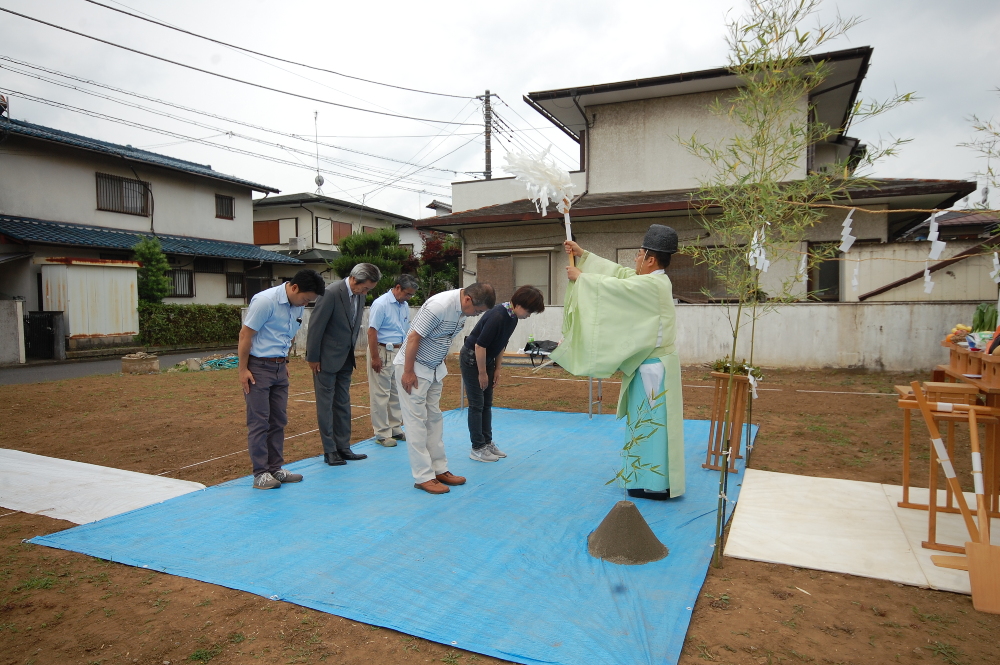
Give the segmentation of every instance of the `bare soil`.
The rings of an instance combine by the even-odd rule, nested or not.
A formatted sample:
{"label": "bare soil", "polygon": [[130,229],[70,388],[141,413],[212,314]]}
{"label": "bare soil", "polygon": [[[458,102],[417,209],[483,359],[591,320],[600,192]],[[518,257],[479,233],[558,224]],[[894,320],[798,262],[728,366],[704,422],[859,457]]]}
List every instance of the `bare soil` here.
{"label": "bare soil", "polygon": [[[70,523],[40,516],[0,510],[0,665],[197,662],[242,663],[252,660],[270,663],[488,663],[500,661],[319,612],[196,581],[128,567],[77,554],[26,544],[22,540],[72,527]],[[725,558],[723,569],[711,568],[693,616],[681,663],[908,663],[991,664],[1000,661],[997,639],[1000,617],[974,612],[969,597],[856,577]],[[136,376],[110,375],[0,388],[0,447],[213,484],[248,474],[244,406],[233,370]],[[770,371],[755,407],[754,421],[762,427],[750,467],[782,472],[900,484],[901,420],[891,386],[924,376],[840,372]],[[529,368],[507,368],[495,399],[497,406],[543,410],[586,411],[587,385],[557,369],[531,373]],[[302,360],[292,362],[289,425],[285,452],[289,462],[320,453],[309,369]],[[707,370],[691,368],[684,371],[686,418],[707,418],[712,393]],[[371,437],[365,374],[356,372],[353,442]],[[914,426],[915,483],[924,483],[929,454],[921,425]],[[458,407],[459,381],[456,371],[446,382],[442,407]],[[605,413],[615,408],[619,384],[605,381]]]}

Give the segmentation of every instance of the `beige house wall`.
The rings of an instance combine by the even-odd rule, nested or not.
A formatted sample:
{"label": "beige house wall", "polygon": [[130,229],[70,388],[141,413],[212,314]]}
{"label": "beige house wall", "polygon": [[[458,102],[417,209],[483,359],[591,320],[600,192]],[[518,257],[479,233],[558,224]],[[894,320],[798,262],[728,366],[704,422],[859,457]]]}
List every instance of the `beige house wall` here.
{"label": "beige house wall", "polygon": [[[589,173],[588,191],[593,194],[612,192],[657,191],[693,188],[712,175],[711,165],[690,153],[678,140],[689,140],[692,136],[709,145],[724,141],[736,135],[738,127],[730,118],[711,113],[709,107],[724,91],[693,94],[586,107],[587,118],[593,125],[588,129],[587,166]],[[800,160],[783,179],[797,179],[806,176],[806,154],[804,150]],[[801,121],[806,122],[807,101],[804,97],[801,104]]]}
{"label": "beige house wall", "polygon": [[[149,182],[152,195],[153,218],[97,210],[96,173],[100,172],[132,179],[137,177],[123,160],[10,135],[4,147],[4,155],[0,162],[0,213],[46,220],[93,225],[148,232],[152,221],[158,233],[210,238],[245,243],[253,243],[252,228],[253,212],[251,190],[244,187],[147,165],[134,165],[135,171],[142,180]],[[231,196],[235,199],[235,220],[215,218],[215,194]]]}
{"label": "beige house wall", "polygon": [[[317,241],[316,230],[310,210],[315,214],[315,218],[328,219],[334,222],[349,223],[352,227],[352,233],[361,233],[364,226],[379,228],[393,228],[393,224],[383,219],[375,217],[366,212],[362,213],[332,209],[313,203],[306,206],[309,210],[298,206],[278,206],[253,209],[253,220],[258,221],[280,220],[280,245],[260,245],[263,249],[275,251],[288,249],[288,238],[298,236],[307,238],[313,248],[328,250],[337,250],[337,245],[333,243],[321,243]],[[248,242],[253,242],[252,235]]]}
{"label": "beige house wall", "polygon": [[[841,270],[841,299],[845,302],[856,302],[861,295],[923,270],[930,248],[929,241],[880,245],[856,245],[845,255]],[[992,253],[964,259],[930,274],[935,284],[930,294],[924,293],[924,282],[921,278],[866,300],[867,302],[921,301],[926,302],[960,301],[997,302],[998,288],[989,275],[993,270]],[[977,241],[949,241],[942,258],[949,258],[974,245]],[[858,288],[853,288],[852,282],[854,267],[858,268]]]}
{"label": "beige house wall", "polygon": [[[529,198],[528,192],[523,182],[518,181],[511,177],[502,177],[489,180],[481,180],[452,183],[452,212],[458,212],[511,202]],[[573,195],[581,195],[586,189],[586,173],[582,171],[572,171],[569,176],[575,187]]]}

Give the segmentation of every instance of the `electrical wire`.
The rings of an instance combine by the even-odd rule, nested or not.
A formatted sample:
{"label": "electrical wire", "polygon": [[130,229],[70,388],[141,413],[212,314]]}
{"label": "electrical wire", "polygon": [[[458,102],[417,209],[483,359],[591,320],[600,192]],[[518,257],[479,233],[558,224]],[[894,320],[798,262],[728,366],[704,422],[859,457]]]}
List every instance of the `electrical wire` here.
{"label": "electrical wire", "polygon": [[[497,95],[497,99],[521,120],[527,124],[530,130],[540,131],[540,129],[534,127],[499,95]],[[568,153],[557,144],[555,144],[556,149],[561,152],[573,162],[578,158]],[[554,126],[549,126],[544,129],[560,129]],[[544,138],[543,135],[539,134],[540,137]]]}
{"label": "electrical wire", "polygon": [[472,96],[466,95],[458,95],[415,89],[381,82],[363,78],[270,55],[231,44],[177,27],[154,19],[139,15],[92,0],[84,0],[91,4],[172,30],[233,49],[281,62],[298,66],[372,84],[411,92],[452,98],[467,99]]}
{"label": "electrical wire", "polygon": [[[410,116],[352,106],[288,91],[234,77],[204,69],[139,50],[93,36],[11,10],[0,6],[0,11],[66,32],[140,55],[219,78],[264,90],[340,108],[390,117],[444,125],[455,124],[447,121]],[[475,126],[478,123],[461,123]]]}
{"label": "electrical wire", "polygon": [[[173,131],[155,127],[54,101],[44,99],[24,92],[10,91],[25,99],[115,123],[167,136],[185,141],[222,149],[233,153],[266,160],[276,163],[288,165],[313,171],[314,167],[300,162],[296,162],[217,143],[195,137],[187,136]],[[355,175],[329,170],[319,169],[324,173],[374,185],[394,188],[414,192],[424,191],[395,184],[405,180],[400,177],[389,184],[382,181]],[[432,187],[442,186],[418,181],[410,181],[410,184],[426,184]],[[94,143],[95,147],[103,151],[107,150],[107,145]]]}
{"label": "electrical wire", "polygon": [[[23,66],[72,80],[161,104],[188,112],[209,117],[277,135],[292,138],[314,144],[314,141],[304,136],[260,126],[143,95],[29,63],[5,56],[0,56],[0,61],[14,62]],[[212,129],[229,134],[233,132],[196,121],[97,92],[0,63],[0,68],[54,85],[111,101],[119,104],[208,129]],[[322,146],[370,157],[413,166],[421,165],[350,148],[317,141]],[[432,167],[432,170],[455,174],[462,173],[471,175],[471,173],[441,168]],[[241,138],[257,140],[247,136],[232,134]]]}

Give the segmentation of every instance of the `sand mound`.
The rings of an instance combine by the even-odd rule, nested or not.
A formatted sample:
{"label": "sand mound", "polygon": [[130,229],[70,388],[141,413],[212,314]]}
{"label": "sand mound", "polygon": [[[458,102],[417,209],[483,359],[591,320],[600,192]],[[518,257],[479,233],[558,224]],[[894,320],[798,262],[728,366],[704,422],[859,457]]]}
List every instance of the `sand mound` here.
{"label": "sand mound", "polygon": [[627,565],[637,565],[660,560],[668,555],[668,548],[661,543],[654,534],[633,502],[619,500],[597,528],[588,536],[588,551],[593,556],[613,563]]}

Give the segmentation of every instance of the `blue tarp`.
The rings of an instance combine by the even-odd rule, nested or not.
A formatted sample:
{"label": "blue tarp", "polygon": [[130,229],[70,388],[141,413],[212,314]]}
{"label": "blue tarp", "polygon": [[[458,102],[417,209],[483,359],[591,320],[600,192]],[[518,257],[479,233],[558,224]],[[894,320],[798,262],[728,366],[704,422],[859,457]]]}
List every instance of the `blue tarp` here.
{"label": "blue tarp", "polygon": [[[687,493],[669,501],[636,500],[644,516],[670,553],[664,560],[640,566],[621,566],[594,559],[587,552],[587,538],[623,493],[609,484],[619,463],[625,423],[607,415],[494,409],[494,437],[509,457],[490,465],[469,460],[465,412],[445,413],[445,436],[452,472],[469,477],[469,483],[439,497],[413,489],[405,444],[388,450],[369,440],[353,446],[370,458],[339,467],[327,467],[319,456],[286,467],[305,475],[305,482],[270,491],[253,491],[250,476],[62,532],[34,538],[32,542],[242,590],[519,663],[606,664],[675,663],[679,657],[691,614],[712,555],[719,474],[702,469],[708,432],[708,421],[686,421]],[[729,498],[736,499],[742,474],[731,476]]]}

